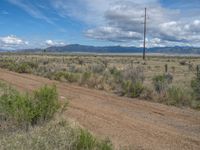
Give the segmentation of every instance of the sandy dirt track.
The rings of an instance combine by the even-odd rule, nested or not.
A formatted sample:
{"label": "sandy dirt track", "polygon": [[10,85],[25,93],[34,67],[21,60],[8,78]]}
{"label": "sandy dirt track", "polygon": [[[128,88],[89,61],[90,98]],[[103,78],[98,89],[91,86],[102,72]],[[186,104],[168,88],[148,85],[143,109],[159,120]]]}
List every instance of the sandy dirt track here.
{"label": "sandy dirt track", "polygon": [[200,112],[189,109],[182,109],[149,102],[121,97],[101,91],[93,90],[69,84],[50,80],[40,77],[32,75],[14,73],[6,70],[0,69],[0,80],[3,80],[13,85],[20,90],[25,91],[31,91],[40,87],[46,84],[56,84],[59,92],[59,95],[61,99],[65,97],[70,103],[69,108],[66,113],[66,117],[69,117],[75,120],[81,125],[93,132],[96,135],[102,137],[109,137],[118,149],[119,145],[124,146],[130,146],[130,149],[142,149],[163,150],[167,149],[174,150],[200,150]]}

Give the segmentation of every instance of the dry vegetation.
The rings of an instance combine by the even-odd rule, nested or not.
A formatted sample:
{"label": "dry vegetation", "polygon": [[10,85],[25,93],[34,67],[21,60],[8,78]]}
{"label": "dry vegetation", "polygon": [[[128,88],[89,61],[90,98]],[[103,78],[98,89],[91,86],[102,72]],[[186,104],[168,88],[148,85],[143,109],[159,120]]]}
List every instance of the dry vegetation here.
{"label": "dry vegetation", "polygon": [[[46,86],[32,93],[25,93],[27,94],[20,93],[8,85],[0,81],[0,149],[8,149],[23,150],[21,149],[37,150],[41,149],[46,150],[56,150],[54,149],[63,150],[103,150],[109,150],[113,149],[111,143],[109,139],[103,140],[96,139],[93,135],[86,130],[74,125],[70,124],[69,121],[62,120],[62,112],[65,109],[66,105],[59,104],[58,99],[58,94],[55,86],[51,87]],[[57,116],[54,118],[55,114]]]}
{"label": "dry vegetation", "polygon": [[146,61],[142,61],[141,57],[133,56],[85,56],[53,55],[27,55],[23,54],[19,55],[10,54],[6,54],[0,56],[0,67],[21,73],[30,73],[52,79],[58,80],[62,82],[68,82],[82,86],[106,91],[115,93],[121,96],[135,97],[149,101],[158,102],[170,105],[174,105],[180,107],[189,107],[197,109],[200,109],[199,90],[199,78],[196,69],[198,64],[200,64],[200,59],[193,57],[158,57],[149,56]]}

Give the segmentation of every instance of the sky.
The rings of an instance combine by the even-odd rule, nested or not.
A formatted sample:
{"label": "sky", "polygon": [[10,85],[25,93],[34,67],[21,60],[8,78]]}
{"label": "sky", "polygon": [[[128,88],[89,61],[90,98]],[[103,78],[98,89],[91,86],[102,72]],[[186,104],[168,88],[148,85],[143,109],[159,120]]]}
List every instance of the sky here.
{"label": "sky", "polygon": [[78,44],[100,46],[116,45],[127,46],[134,46],[141,47],[143,42],[144,10],[145,6],[147,9],[147,47],[153,47],[176,46],[191,46],[200,47],[200,0],[0,0],[0,49],[14,49],[37,48],[43,48],[51,46],[61,46],[69,44]]}

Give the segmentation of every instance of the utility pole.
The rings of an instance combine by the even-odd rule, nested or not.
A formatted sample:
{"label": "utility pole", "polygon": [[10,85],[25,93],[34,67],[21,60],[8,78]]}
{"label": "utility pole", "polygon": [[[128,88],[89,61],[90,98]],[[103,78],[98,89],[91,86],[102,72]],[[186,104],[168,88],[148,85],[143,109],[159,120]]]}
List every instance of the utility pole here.
{"label": "utility pole", "polygon": [[146,14],[147,9],[145,7],[145,11],[144,22],[144,40],[143,47],[144,45],[143,50],[143,60],[145,60],[146,56],[145,57],[146,51],[146,20],[147,12]]}

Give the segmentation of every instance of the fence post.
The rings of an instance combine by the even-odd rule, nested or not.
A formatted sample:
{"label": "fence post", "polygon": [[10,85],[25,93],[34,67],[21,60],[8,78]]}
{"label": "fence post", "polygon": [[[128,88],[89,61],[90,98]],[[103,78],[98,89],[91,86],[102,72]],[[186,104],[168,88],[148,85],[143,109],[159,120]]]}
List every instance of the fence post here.
{"label": "fence post", "polygon": [[200,65],[197,65],[197,77],[200,77]]}
{"label": "fence post", "polygon": [[168,71],[168,66],[169,65],[165,64],[165,73],[169,72]]}

